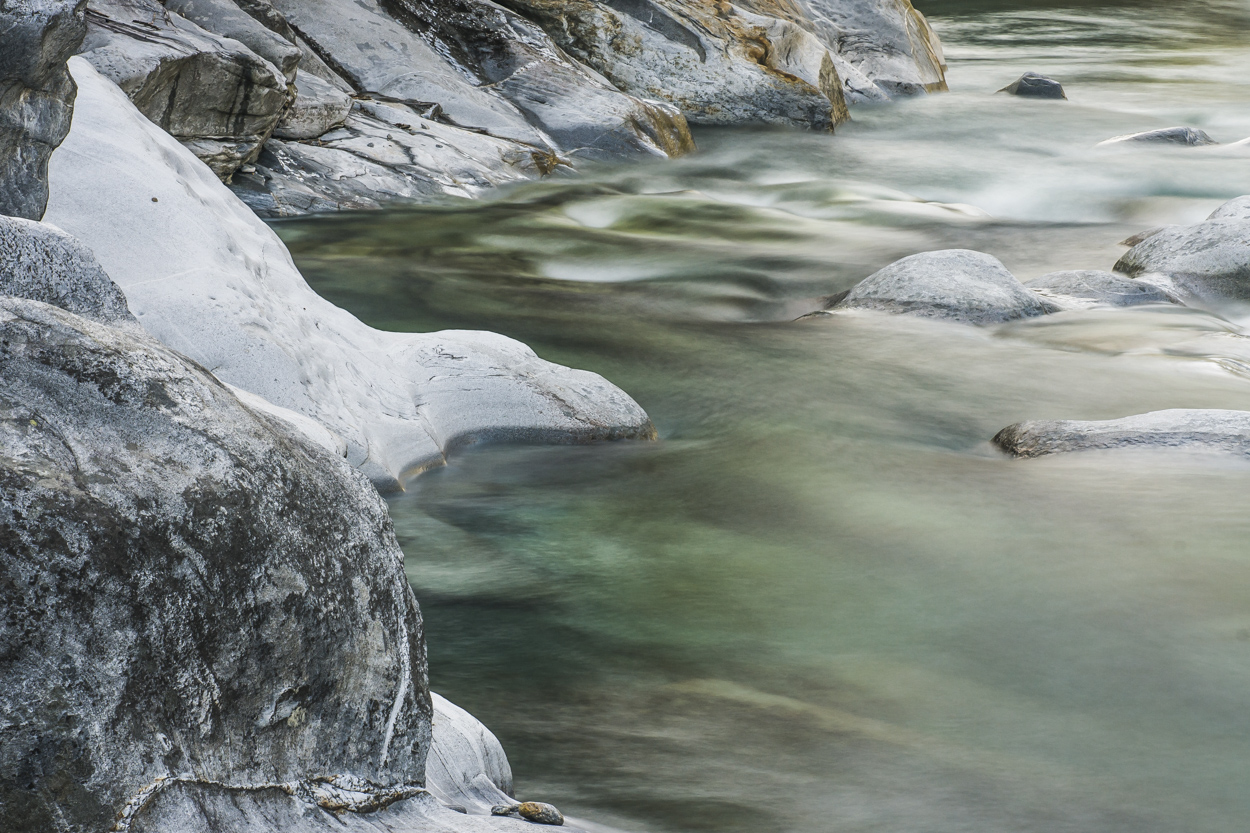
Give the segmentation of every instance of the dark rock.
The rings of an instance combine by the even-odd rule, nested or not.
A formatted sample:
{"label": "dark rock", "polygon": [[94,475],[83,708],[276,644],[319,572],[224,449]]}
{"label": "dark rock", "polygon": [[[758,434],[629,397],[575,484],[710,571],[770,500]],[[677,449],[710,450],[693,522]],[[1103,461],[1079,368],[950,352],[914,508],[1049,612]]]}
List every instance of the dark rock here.
{"label": "dark rock", "polygon": [[528,821],[541,824],[560,826],[564,825],[564,818],[561,812],[553,805],[537,802],[522,802],[517,808],[518,814]]}
{"label": "dark rock", "polygon": [[904,258],[880,270],[859,283],[832,305],[838,308],[860,308],[975,324],[997,323],[1042,315],[1057,311],[1059,307],[1027,289],[995,258],[987,254],[968,250],[946,250],[923,253]]}
{"label": "dark rock", "polygon": [[0,217],[0,294],[44,302],[100,322],[137,325],[127,306],[123,293],[107,275],[89,250],[74,238],[53,226],[20,218]]}
{"label": "dark rock", "polygon": [[1226,410],[1195,410],[1175,409],[1154,412],[1107,421],[1028,421],[1006,427],[993,438],[993,443],[1014,456],[1028,458],[1067,452],[1118,449],[1173,449],[1224,453],[1244,457],[1250,456],[1250,412]]}
{"label": "dark rock", "polygon": [[1033,72],[1027,72],[1014,82],[997,91],[1022,97],[1048,99],[1066,99],[1067,97],[1061,84],[1053,79]]}
{"label": "dark rock", "polygon": [[39,302],[0,297],[0,613],[0,742],[0,797],[10,833],[128,830],[160,793],[175,785],[195,795],[267,788],[287,801],[359,812],[411,795],[421,780],[431,732],[421,618],[407,581],[385,505],[362,475],[278,421],[246,407],[207,371],[142,334],[100,325]]}
{"label": "dark rock", "polygon": [[1171,127],[1114,137],[1099,143],[1098,146],[1105,146],[1136,143],[1145,144],[1161,144],[1193,147],[1214,145],[1219,144],[1202,130],[1186,127]]}
{"label": "dark rock", "polygon": [[83,56],[104,75],[121,87],[144,115],[185,144],[224,181],[240,167],[253,161],[279,120],[288,98],[287,81],[279,69],[240,42],[211,33],[151,0],[91,0],[88,9],[89,32],[83,46]]}
{"label": "dark rock", "polygon": [[83,13],[85,0],[8,0],[0,4],[0,214],[40,220],[48,200],[47,171],[49,156],[69,131],[76,88],[65,62],[79,48],[86,30]]}
{"label": "dark rock", "polygon": [[1195,225],[1166,227],[1151,235],[1124,254],[1115,266],[1116,271],[1133,276],[1155,274],[1166,276],[1182,291],[1207,300],[1234,299],[1250,302],[1250,196],[1243,196],[1221,206],[1204,221]]}
{"label": "dark rock", "polygon": [[1113,273],[1094,270],[1076,270],[1050,273],[1028,281],[1025,285],[1030,289],[1061,305],[1068,304],[1080,307],[1094,305],[1126,307],[1152,303],[1181,303],[1180,299],[1161,287]]}
{"label": "dark rock", "polygon": [[295,81],[295,73],[301,59],[301,52],[293,42],[267,27],[246,12],[231,0],[165,0],[165,8],[196,24],[211,33],[238,41],[279,69],[289,83]]}

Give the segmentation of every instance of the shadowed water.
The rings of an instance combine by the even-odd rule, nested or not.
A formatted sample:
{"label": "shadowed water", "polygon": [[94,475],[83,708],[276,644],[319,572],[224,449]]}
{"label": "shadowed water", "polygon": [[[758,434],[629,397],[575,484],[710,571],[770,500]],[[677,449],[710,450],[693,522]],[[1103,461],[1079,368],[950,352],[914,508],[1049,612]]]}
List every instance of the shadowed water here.
{"label": "shadowed water", "polygon": [[[580,447],[473,449],[418,479],[390,505],[428,628],[433,686],[486,721],[509,749],[520,796],[555,802],[567,813],[639,831],[1220,832],[1244,829],[1250,803],[1250,462],[1188,455],[1083,455],[1015,462],[987,442],[1003,426],[1025,418],[1107,418],[1167,407],[1250,408],[1250,352],[1245,309],[1156,307],[1068,313],[986,329],[864,313],[791,321],[885,264],[920,250],[959,246],[993,252],[1023,279],[1061,268],[1111,268],[1129,235],[1156,224],[1199,220],[1227,198],[1250,192],[1250,147],[1094,149],[1102,138],[1176,124],[1200,127],[1225,144],[1250,137],[1250,5],[1214,2],[1087,4],[922,2],[946,42],[951,94],[858,110],[837,136],[744,130],[700,133],[700,154],[680,161],[608,168],[519,187],[480,200],[279,224],[312,286],[376,326],[400,330],[482,327],[523,339],[548,359],[596,370],[628,390],[653,416],[661,441]],[[992,93],[1029,69],[1064,81],[1069,102],[1026,101]]]}

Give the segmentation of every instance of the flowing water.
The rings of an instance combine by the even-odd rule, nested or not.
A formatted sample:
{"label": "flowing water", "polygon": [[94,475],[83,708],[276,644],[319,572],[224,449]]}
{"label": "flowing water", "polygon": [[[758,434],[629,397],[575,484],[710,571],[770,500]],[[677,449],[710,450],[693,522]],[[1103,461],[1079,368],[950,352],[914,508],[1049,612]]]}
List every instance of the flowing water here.
{"label": "flowing water", "polygon": [[[792,321],[890,261],[923,250],[961,246],[994,253],[1023,280],[1059,268],[1111,268],[1129,235],[1158,224],[1199,220],[1227,198],[1250,192],[1250,147],[1094,149],[1108,136],[1184,123],[1227,143],[1250,137],[1250,2],[921,2],[946,43],[951,93],[857,111],[835,137],[770,130],[701,132],[699,154],[679,161],[623,165],[535,183],[467,201],[278,224],[314,288],[376,326],[399,330],[487,328],[525,340],[547,359],[599,371],[631,393],[651,413],[661,440],[580,447],[488,447],[459,452],[447,468],[422,475],[390,505],[426,620],[433,687],[478,715],[505,743],[522,796],[550,801],[576,816],[637,831],[1127,832],[1244,830],[1250,822],[1250,463],[1176,454],[1077,455],[1022,462],[1002,457],[988,441],[1002,427],[1025,418],[1108,418],[1168,407],[1250,408],[1247,309],[1158,307],[1066,313],[998,327],[974,328],[864,312]],[[1027,69],[1060,78],[1071,100],[1051,103],[992,94]]]}

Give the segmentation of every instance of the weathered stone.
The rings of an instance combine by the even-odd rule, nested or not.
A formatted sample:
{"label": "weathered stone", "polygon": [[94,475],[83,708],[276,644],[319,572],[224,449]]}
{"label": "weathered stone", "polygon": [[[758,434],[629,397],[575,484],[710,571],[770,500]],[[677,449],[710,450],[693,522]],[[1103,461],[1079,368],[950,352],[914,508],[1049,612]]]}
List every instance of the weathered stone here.
{"label": "weathered stone", "polygon": [[101,325],[36,301],[0,297],[0,560],[0,714],[0,794],[7,832],[124,830],[168,786],[242,791],[267,784],[320,806],[363,791],[362,805],[384,803],[420,784],[431,733],[421,622],[384,503],[359,473],[277,421],[247,408],[207,371],[142,334]]}
{"label": "weathered stone", "polygon": [[946,250],[923,253],[904,258],[880,270],[859,283],[833,304],[838,308],[860,308],[975,324],[997,323],[1042,315],[1057,311],[1059,307],[1027,289],[995,258],[987,254],[968,250]]}
{"label": "weathered stone", "polygon": [[1180,299],[1160,286],[1108,272],[1094,270],[1056,271],[1028,281],[1025,286],[1055,303],[1070,308],[1085,308],[1093,306],[1126,307],[1154,303],[1181,303]]}
{"label": "weathered stone", "polygon": [[81,89],[73,129],[50,165],[51,198],[48,219],[89,245],[148,333],[212,370],[222,380],[317,421],[347,442],[349,462],[367,471],[381,487],[395,487],[400,475],[443,463],[447,451],[474,441],[507,440],[577,442],[653,435],[647,415],[627,395],[597,375],[548,364],[519,342],[489,333],[454,331],[426,335],[375,331],[318,296],[304,282],[279,238],[183,147],[144,118],[110,82],[77,57],[69,62]]}
{"label": "weathered stone", "polygon": [[522,802],[517,808],[518,814],[528,821],[541,824],[560,826],[564,824],[564,817],[560,811],[552,805],[540,802]]}
{"label": "weathered stone", "polygon": [[298,71],[294,80],[296,94],[274,131],[274,136],[287,139],[309,139],[318,137],[343,124],[352,108],[352,98],[318,76]]}
{"label": "weathered stone", "polygon": [[122,293],[100,266],[90,251],[69,235],[51,225],[14,217],[0,217],[0,294],[44,302],[97,321],[118,324],[136,324]]}
{"label": "weathered stone", "polygon": [[1093,450],[1128,449],[1173,449],[1223,453],[1250,458],[1250,412],[1227,410],[1196,410],[1174,409],[1103,421],[1028,421],[1009,426],[992,439],[996,445],[1017,457],[1037,457],[1049,454]]}
{"label": "weathered stone", "polygon": [[1014,82],[998,91],[1004,93],[1022,97],[1048,99],[1066,99],[1067,97],[1062,86],[1058,81],[1034,72],[1027,72]]}
{"label": "weathered stone", "polygon": [[1183,291],[1208,300],[1233,299],[1250,301],[1250,196],[1243,196],[1227,203],[1211,214],[1206,221],[1190,226],[1172,226],[1161,229],[1131,248],[1115,265],[1116,271],[1135,276],[1150,274],[1164,275]]}
{"label": "weathered stone", "polygon": [[1152,144],[1175,145],[1193,147],[1219,144],[1202,130],[1186,127],[1171,127],[1114,137],[1100,142],[1098,147],[1127,144]]}
{"label": "weathered stone", "polygon": [[69,131],[76,88],[64,62],[78,49],[86,30],[83,14],[85,0],[8,0],[0,5],[0,214],[39,220],[43,215],[47,199],[47,167],[49,156]]}
{"label": "weathered stone", "polygon": [[516,805],[511,796],[513,788],[512,771],[503,749],[494,734],[469,713],[432,691],[431,696],[433,708],[431,749],[426,764],[426,785],[433,795],[446,804],[460,806],[475,814],[488,814],[499,804]]}
{"label": "weathered stone", "polygon": [[301,52],[293,42],[268,28],[242,9],[232,0],[164,0],[165,8],[198,25],[208,32],[238,41],[281,71],[288,82],[294,82],[296,71],[301,59]]}
{"label": "weathered stone", "polygon": [[222,179],[228,179],[240,166],[253,160],[279,120],[288,96],[286,80],[279,69],[239,42],[215,35],[150,0],[89,0],[88,15],[89,29],[82,54],[102,73],[121,87],[145,116],[184,143]]}

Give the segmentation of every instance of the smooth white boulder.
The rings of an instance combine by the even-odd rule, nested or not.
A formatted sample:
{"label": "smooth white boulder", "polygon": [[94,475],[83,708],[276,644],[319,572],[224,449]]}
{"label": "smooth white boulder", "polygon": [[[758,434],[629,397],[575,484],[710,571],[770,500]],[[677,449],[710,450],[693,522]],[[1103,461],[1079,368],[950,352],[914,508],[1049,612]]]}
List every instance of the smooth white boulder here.
{"label": "smooth white boulder", "polygon": [[435,692],[431,692],[433,710],[430,748],[426,763],[426,787],[444,803],[463,807],[470,813],[490,816],[492,805],[515,803],[511,769],[502,746],[494,734],[472,715]]}
{"label": "smooth white boulder", "polygon": [[70,134],[51,161],[48,219],[86,244],[123,292],[140,323],[162,342],[201,363],[223,381],[315,420],[345,442],[349,462],[365,471],[381,488],[398,488],[401,476],[444,463],[447,450],[480,440],[573,442],[654,435],[647,414],[626,394],[596,374],[547,363],[518,341],[487,332],[451,331],[423,335],[378,332],[315,294],[302,279],[282,241],[181,144],[141,115],[118,88],[77,57],[69,62],[80,89]]}

